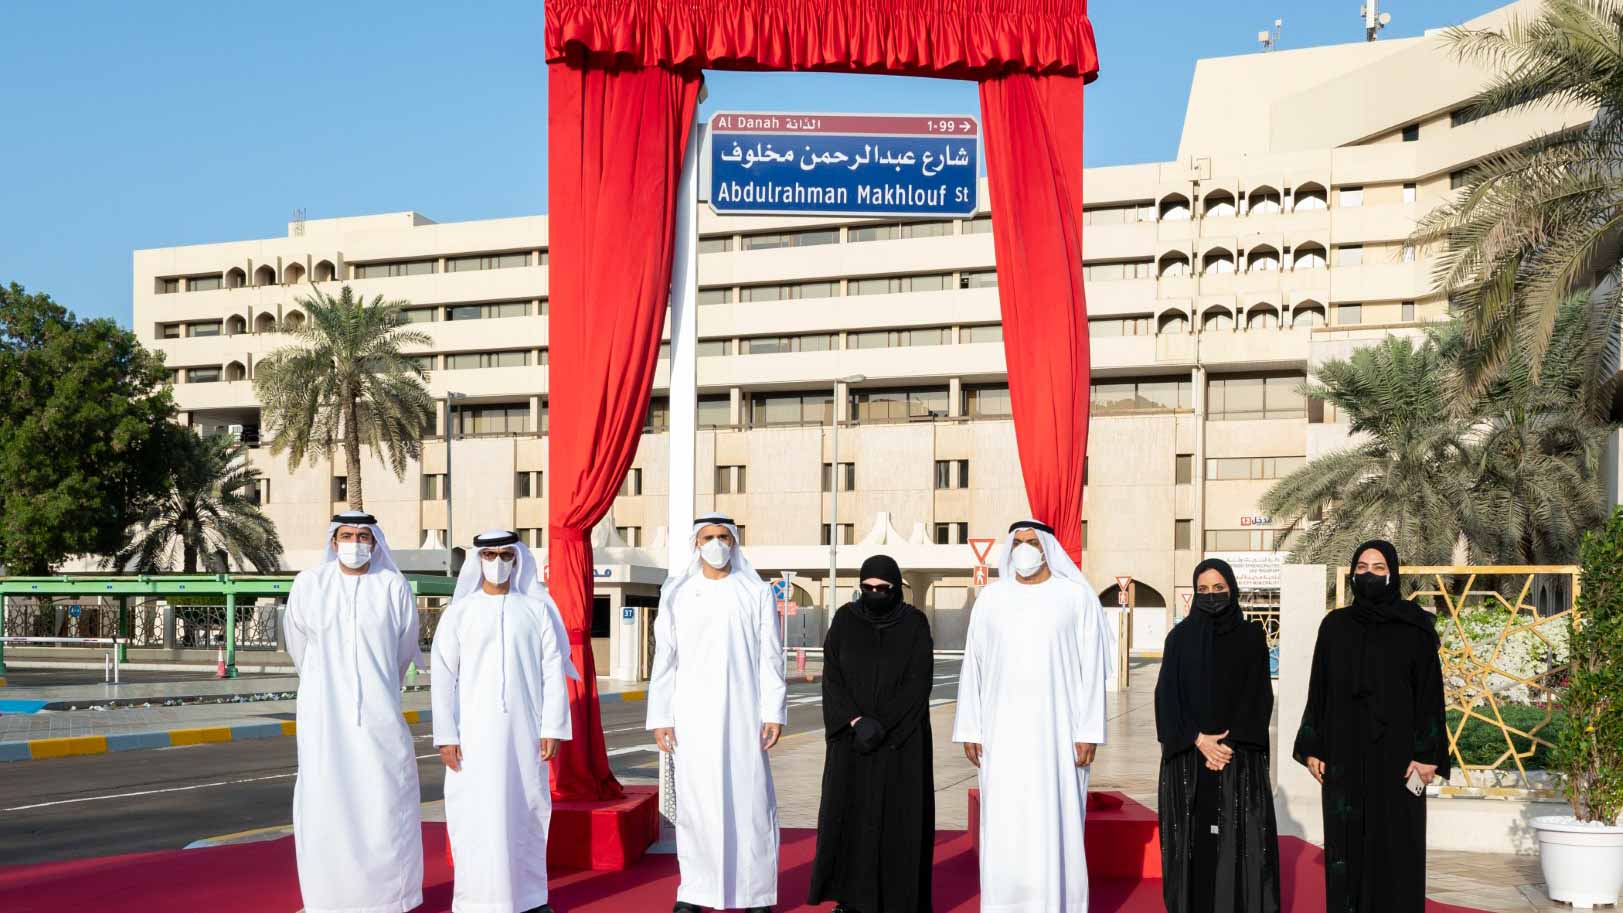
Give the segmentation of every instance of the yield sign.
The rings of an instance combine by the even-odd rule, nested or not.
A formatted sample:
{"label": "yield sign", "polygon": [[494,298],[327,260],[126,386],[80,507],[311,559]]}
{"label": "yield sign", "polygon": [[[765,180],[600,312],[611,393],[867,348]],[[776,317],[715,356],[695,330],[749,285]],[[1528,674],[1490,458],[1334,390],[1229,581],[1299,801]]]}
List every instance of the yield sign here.
{"label": "yield sign", "polygon": [[985,564],[991,549],[995,544],[997,540],[993,538],[972,538],[967,541],[974,553],[979,564]]}
{"label": "yield sign", "polygon": [[1184,593],[1181,597],[1183,606],[1186,610],[1190,608],[1193,594],[1189,593]]}
{"label": "yield sign", "polygon": [[1134,579],[1130,576],[1118,576],[1114,579],[1119,590],[1126,591],[1132,584]]}

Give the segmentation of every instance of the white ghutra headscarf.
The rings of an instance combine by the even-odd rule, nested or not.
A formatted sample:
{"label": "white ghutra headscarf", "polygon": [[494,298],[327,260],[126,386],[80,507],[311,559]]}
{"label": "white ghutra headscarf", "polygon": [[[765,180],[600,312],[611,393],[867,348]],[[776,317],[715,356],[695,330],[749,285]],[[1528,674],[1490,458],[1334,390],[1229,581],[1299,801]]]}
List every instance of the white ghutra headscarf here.
{"label": "white ghutra headscarf", "polygon": [[483,577],[479,551],[486,548],[513,548],[516,554],[514,571],[509,579],[509,592],[520,593],[543,603],[546,607],[560,648],[566,676],[571,680],[580,681],[581,677],[573,662],[567,628],[561,616],[561,611],[542,582],[533,553],[515,532],[500,529],[486,531],[473,539],[474,552],[465,557],[453,596],[453,602],[481,589]]}
{"label": "white ghutra headscarf", "polygon": [[688,540],[690,556],[685,566],[680,569],[673,567],[661,589],[662,603],[692,577],[701,574],[702,559],[699,554],[696,541],[700,531],[707,526],[720,525],[727,529],[733,540],[729,564],[729,576],[735,575],[747,585],[764,589],[768,587],[749,561],[739,541],[738,527],[732,519],[719,513],[710,513],[695,518]]}
{"label": "white ghutra headscarf", "polygon": [[1108,618],[1094,588],[1060,544],[1051,526],[1034,519],[1016,521],[1008,529],[998,566],[999,580],[1017,582],[1017,574],[1012,568],[1012,553],[1015,546],[1015,534],[1022,529],[1036,532],[1037,542],[1043,553],[1046,565],[1053,576],[1065,579],[1080,585],[1098,619],[1099,628],[1108,642],[1105,649],[1107,679],[1115,674],[1116,639]]}
{"label": "white ghutra headscarf", "polygon": [[367,529],[374,539],[370,561],[373,566],[401,573],[391,554],[385,537],[375,518],[371,515],[362,511],[351,510],[333,516],[327,532],[323,562],[325,564],[337,561],[337,554],[334,542],[334,536],[341,527],[355,527]]}

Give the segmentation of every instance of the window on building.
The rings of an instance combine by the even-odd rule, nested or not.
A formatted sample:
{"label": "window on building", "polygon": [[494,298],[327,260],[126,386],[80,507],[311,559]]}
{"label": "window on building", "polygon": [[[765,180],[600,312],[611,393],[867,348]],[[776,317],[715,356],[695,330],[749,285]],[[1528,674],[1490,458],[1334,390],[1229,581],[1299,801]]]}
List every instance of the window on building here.
{"label": "window on building", "polygon": [[1403,186],[1403,192],[1402,201],[1405,203],[1413,203],[1417,201],[1418,197],[1418,189],[1416,183],[1405,183]]}
{"label": "window on building", "polygon": [[545,533],[544,528],[522,528],[516,531],[529,547],[533,549],[545,548]]}
{"label": "window on building", "polygon": [[732,303],[732,289],[727,287],[720,288],[702,288],[698,290],[697,303],[702,306]]}
{"label": "window on building", "polygon": [[1192,520],[1174,520],[1174,550],[1189,550],[1192,546]]}
{"label": "window on building", "polygon": [[[852,491],[855,487],[855,468],[853,462],[841,462],[839,466],[840,470],[840,491]],[[822,463],[821,490],[826,493],[831,491],[833,469],[830,463]]]}
{"label": "window on building", "polygon": [[986,270],[966,271],[959,273],[959,289],[997,288],[997,274],[995,269]]}
{"label": "window on building", "polygon": [[741,465],[718,465],[715,469],[715,494],[740,494],[746,492],[746,467]]}
{"label": "window on building", "polygon": [[709,357],[728,356],[732,354],[732,339],[714,339],[704,340],[697,340],[696,349],[696,357]]}
{"label": "window on building", "polygon": [[701,254],[727,252],[733,251],[734,243],[732,235],[702,237],[699,242],[698,251]]}
{"label": "window on building", "polygon": [[1364,189],[1361,185],[1354,187],[1344,187],[1339,189],[1338,198],[1338,205],[1343,208],[1355,208],[1363,206]]}
{"label": "window on building", "polygon": [[650,402],[643,427],[645,432],[660,432],[669,430],[670,414],[669,398],[665,397],[653,397]]}
{"label": "window on building", "polygon": [[1084,225],[1112,225],[1151,222],[1156,222],[1156,208],[1153,202],[1117,204],[1084,209]]}
{"label": "window on building", "polygon": [[197,367],[186,370],[186,383],[214,383],[220,381],[222,372],[220,367]]}
{"label": "window on building", "polygon": [[967,235],[972,234],[983,234],[992,232],[992,216],[988,214],[978,216],[962,221],[962,233]]}
{"label": "window on building", "polygon": [[159,324],[158,333],[158,339],[177,339],[181,337],[182,329],[182,325],[178,323]]}
{"label": "window on building", "polygon": [[415,260],[409,261],[380,262],[354,265],[356,279],[381,278],[433,274],[436,270],[436,260]]}
{"label": "window on building", "polygon": [[445,355],[445,370],[462,370],[527,366],[530,362],[530,352],[526,350],[474,353],[454,353]]}
{"label": "window on building", "polygon": [[1306,464],[1305,456],[1287,457],[1229,458],[1211,458],[1206,461],[1206,478],[1210,481],[1253,481],[1282,479]]}
{"label": "window on building", "polygon": [[872,277],[848,280],[847,294],[852,296],[933,291],[942,291],[950,288],[952,277],[950,273],[887,277]]}
{"label": "window on building", "polygon": [[332,501],[339,502],[347,501],[347,477],[341,476],[336,476],[332,478]]}
{"label": "window on building", "polygon": [[850,243],[948,236],[952,233],[952,221],[926,221],[916,222],[853,226],[848,230],[848,239]]}
{"label": "window on building", "polygon": [[180,278],[162,278],[157,280],[156,292],[160,294],[171,294],[180,292]]}
{"label": "window on building", "polygon": [[188,291],[202,291],[217,290],[223,288],[223,278],[221,274],[211,274],[213,275],[192,276],[187,278],[186,285]]}
{"label": "window on building", "polygon": [[1402,142],[1417,142],[1420,137],[1420,123],[1413,123],[1403,127],[1401,131],[1401,138]]}
{"label": "window on building", "polygon": [[1004,419],[1012,417],[1012,404],[1007,384],[968,386],[963,388],[965,414],[973,419]]}
{"label": "window on building", "polygon": [[806,334],[808,335],[771,337],[748,337],[742,340],[742,354],[773,354],[828,351],[839,348],[836,334]]}
{"label": "window on building", "polygon": [[1457,128],[1473,122],[1485,115],[1474,106],[1467,106],[1450,111],[1450,123],[1452,128]]}
{"label": "window on building", "polygon": [[267,504],[270,500],[270,480],[263,477],[256,477],[250,481],[246,493],[246,497],[249,503],[256,506]]}
{"label": "window on building", "polygon": [[1401,305],[1401,322],[1414,322],[1417,317],[1417,310],[1415,301],[1404,301]]}
{"label": "window on building", "polygon": [[774,425],[832,425],[834,418],[834,396],[829,392],[757,392],[750,395],[750,425],[756,428],[767,428]]}
{"label": "window on building", "polygon": [[968,535],[968,522],[942,522],[934,524],[935,543],[939,545],[959,545],[967,543]]}
{"label": "window on building", "polygon": [[1205,550],[1211,552],[1273,551],[1283,531],[1268,529],[1255,529],[1245,529],[1205,530]]}
{"label": "window on building", "polygon": [[837,244],[840,238],[840,232],[838,228],[743,235],[741,250],[750,251]]}
{"label": "window on building", "polygon": [[1181,485],[1193,483],[1193,454],[1177,454],[1175,458],[1175,484]]}
{"label": "window on building", "polygon": [[640,496],[643,492],[643,469],[636,467],[629,469],[619,491],[619,496],[623,497]]}
{"label": "window on building", "polygon": [[530,252],[525,251],[495,254],[449,257],[446,261],[446,272],[459,272],[524,267],[530,265]]}
{"label": "window on building", "polygon": [[435,307],[404,308],[401,313],[406,323],[411,324],[419,323],[436,322],[439,318],[439,308]]}
{"label": "window on building", "polygon": [[699,397],[697,405],[697,426],[702,429],[733,427],[731,400],[729,394],[703,395]]}
{"label": "window on building", "polygon": [[782,284],[745,286],[740,289],[741,302],[758,302],[835,297],[839,295],[839,283],[823,281]]}
{"label": "window on building", "polygon": [[1140,380],[1128,379],[1096,382],[1090,386],[1090,412],[1094,415],[1121,415],[1193,409],[1193,384],[1188,378],[1149,378]]}
{"label": "window on building", "polygon": [[1153,317],[1147,315],[1133,317],[1090,319],[1087,324],[1090,337],[1147,336],[1154,333]]}
{"label": "window on building", "polygon": [[530,410],[527,404],[490,404],[458,406],[453,413],[455,434],[459,436],[482,435],[507,435],[524,433],[529,430]]}
{"label": "window on building", "polygon": [[1358,325],[1363,323],[1363,313],[1361,304],[1339,304],[1335,309],[1337,326]]}
{"label": "window on building", "polygon": [[1154,261],[1150,259],[1113,261],[1083,264],[1082,275],[1085,281],[1095,282],[1154,278]]}
{"label": "window on building", "polygon": [[620,539],[625,542],[627,546],[634,548],[638,547],[642,544],[641,539],[641,528],[634,526],[615,526],[616,532]]}
{"label": "window on building", "polygon": [[969,488],[969,460],[937,460],[934,464],[934,486],[937,490],[964,489]]}
{"label": "window on building", "polygon": [[1336,265],[1340,267],[1361,266],[1364,261],[1364,249],[1362,245],[1341,245],[1336,247]]}
{"label": "window on building", "polygon": [[188,337],[214,337],[222,334],[222,321],[217,321],[192,322],[186,325],[186,332]]}
{"label": "window on building", "polygon": [[1208,419],[1217,420],[1302,419],[1306,414],[1306,399],[1300,389],[1306,379],[1303,373],[1283,373],[1263,375],[1222,376],[1212,378],[1208,385]]}
{"label": "window on building", "polygon": [[1469,182],[1469,169],[1462,169],[1450,172],[1450,188],[1453,190],[1458,190],[1466,186]]}
{"label": "window on building", "polygon": [[885,423],[930,420],[948,416],[948,389],[944,387],[933,388],[864,389],[853,392],[851,399],[854,406],[853,419],[859,423]]}
{"label": "window on building", "polygon": [[544,496],[544,480],[542,471],[517,471],[515,475],[515,498],[540,498]]}
{"label": "window on building", "polygon": [[446,307],[446,319],[452,321],[506,318],[528,316],[530,312],[530,304],[527,300],[486,304],[454,305]]}
{"label": "window on building", "polygon": [[[839,524],[840,545],[850,545],[854,543],[854,526],[850,524]],[[831,544],[830,525],[826,523],[821,525],[821,544],[826,546]]]}
{"label": "window on building", "polygon": [[964,326],[960,328],[960,343],[965,344],[994,343],[1001,343],[1004,337],[1002,324],[985,324]]}
{"label": "window on building", "polygon": [[417,367],[425,375],[437,369],[437,356],[430,354],[417,355],[407,356],[407,359]]}

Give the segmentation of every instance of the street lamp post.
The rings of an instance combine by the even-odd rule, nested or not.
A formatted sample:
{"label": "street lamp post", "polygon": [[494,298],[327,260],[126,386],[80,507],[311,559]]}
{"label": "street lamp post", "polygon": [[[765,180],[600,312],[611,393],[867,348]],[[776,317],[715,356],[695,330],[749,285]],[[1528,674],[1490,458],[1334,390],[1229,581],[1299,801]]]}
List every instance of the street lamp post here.
{"label": "street lamp post", "polygon": [[447,391],[445,403],[445,447],[446,453],[444,482],[446,507],[446,576],[455,576],[454,561],[453,514],[452,483],[452,442],[454,435],[454,420],[453,401],[465,398],[465,394]]}
{"label": "street lamp post", "polygon": [[839,437],[840,424],[839,407],[842,387],[866,381],[865,375],[856,374],[835,379],[831,409],[833,426],[830,482],[831,492],[829,560],[828,621],[831,621],[837,607],[837,553],[839,541],[838,500],[840,480]]}

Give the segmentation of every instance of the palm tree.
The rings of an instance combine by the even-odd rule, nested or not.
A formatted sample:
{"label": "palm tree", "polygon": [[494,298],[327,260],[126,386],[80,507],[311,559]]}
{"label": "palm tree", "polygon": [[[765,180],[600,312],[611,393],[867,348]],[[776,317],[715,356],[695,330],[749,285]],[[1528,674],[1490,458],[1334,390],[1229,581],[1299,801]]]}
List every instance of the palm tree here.
{"label": "palm tree", "polygon": [[202,562],[214,565],[216,556],[222,553],[238,567],[251,566],[262,573],[280,570],[282,548],[275,526],[249,496],[260,475],[248,462],[245,446],[225,434],[201,438],[192,428],[177,427],[172,430],[171,486],[166,494],[147,505],[131,529],[127,544],[111,558],[114,568],[148,574],[176,568],[194,574]]}
{"label": "palm tree", "polygon": [[1330,361],[1319,368],[1316,383],[1305,386],[1306,395],[1336,405],[1350,420],[1354,445],[1319,458],[1278,482],[1261,501],[1265,512],[1293,519],[1295,531],[1288,545],[1297,561],[1340,566],[1358,544],[1378,534],[1390,538],[1407,558],[1417,564],[1448,563],[1461,534],[1457,507],[1467,486],[1460,469],[1465,463],[1464,425],[1450,414],[1439,379],[1445,368],[1435,344],[1419,345],[1404,337],[1388,337],[1379,344],[1356,352],[1346,361]]}
{"label": "palm tree", "polygon": [[[1473,168],[1457,198],[1422,220],[1410,242],[1442,250],[1433,279],[1464,323],[1464,340],[1453,398],[1457,410],[1467,409],[1519,351],[1534,375],[1540,371],[1562,304],[1575,292],[1594,289],[1604,277],[1614,280],[1591,298],[1592,324],[1610,341],[1618,326],[1620,265],[1618,245],[1623,218],[1623,41],[1623,3],[1618,0],[1547,0],[1533,19],[1515,20],[1502,32],[1454,28],[1445,33],[1458,58],[1498,69],[1499,74],[1473,99],[1472,117],[1537,107],[1573,112],[1575,121],[1587,111],[1600,111],[1589,124],[1535,140],[1525,146],[1493,156]],[[1583,374],[1583,405],[1590,416],[1600,418],[1610,407],[1615,343],[1610,343]]]}
{"label": "palm tree", "polygon": [[409,462],[421,459],[423,434],[434,424],[434,404],[424,383],[425,371],[403,348],[430,345],[427,334],[405,329],[404,302],[357,299],[346,285],[336,299],[317,290],[297,301],[308,319],[290,331],[301,344],[278,349],[258,365],[254,382],[274,454],[287,451],[290,467],[297,467],[307,458],[328,458],[342,440],[346,459],[348,504],[353,509],[364,508],[360,446],[365,443],[374,455],[387,460],[397,477],[402,477]]}

